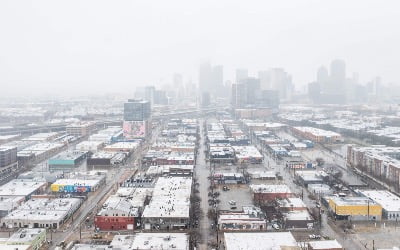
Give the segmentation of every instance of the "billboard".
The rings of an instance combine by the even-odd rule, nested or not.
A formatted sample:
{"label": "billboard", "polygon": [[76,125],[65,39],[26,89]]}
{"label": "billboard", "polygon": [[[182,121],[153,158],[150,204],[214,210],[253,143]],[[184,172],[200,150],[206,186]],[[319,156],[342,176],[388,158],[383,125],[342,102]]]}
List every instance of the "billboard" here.
{"label": "billboard", "polygon": [[147,136],[148,130],[148,126],[149,122],[147,121],[124,121],[123,126],[123,132],[124,138],[129,139],[144,138]]}

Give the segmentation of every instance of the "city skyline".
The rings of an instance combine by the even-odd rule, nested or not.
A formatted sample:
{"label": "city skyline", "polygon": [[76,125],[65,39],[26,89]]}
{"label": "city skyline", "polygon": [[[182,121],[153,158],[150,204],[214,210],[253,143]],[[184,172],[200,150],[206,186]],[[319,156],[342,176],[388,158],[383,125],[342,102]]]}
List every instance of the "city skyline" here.
{"label": "city skyline", "polygon": [[[224,79],[234,81],[236,68],[247,68],[250,76],[257,76],[257,72],[271,68],[284,68],[293,78],[294,85],[299,89],[315,79],[315,69],[337,58],[346,61],[348,73],[359,72],[361,82],[366,82],[377,76],[381,76],[384,83],[400,83],[395,66],[399,64],[400,57],[395,53],[400,36],[394,30],[399,22],[398,1],[386,1],[384,5],[377,1],[325,1],[321,3],[314,1],[285,1],[265,3],[257,0],[243,6],[240,2],[222,1],[217,2],[207,1],[193,5],[178,1],[157,4],[121,2],[117,5],[110,5],[102,1],[86,1],[71,5],[48,1],[27,5],[11,1],[3,1],[0,5],[1,56],[0,61],[0,85],[9,87],[0,94],[4,96],[23,94],[76,94],[75,88],[79,88],[79,92],[100,94],[125,91],[133,86],[160,85],[170,83],[174,72],[182,73],[184,82],[190,80],[197,84],[199,64],[207,61],[224,67]],[[8,27],[7,23],[13,23],[13,28]],[[94,9],[88,15],[87,9]]]}

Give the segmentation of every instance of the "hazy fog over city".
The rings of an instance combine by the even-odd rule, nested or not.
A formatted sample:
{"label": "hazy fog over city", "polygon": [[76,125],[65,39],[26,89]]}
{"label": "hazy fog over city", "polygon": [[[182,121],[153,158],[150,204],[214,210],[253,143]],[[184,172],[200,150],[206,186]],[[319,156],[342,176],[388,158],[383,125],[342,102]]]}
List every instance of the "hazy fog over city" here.
{"label": "hazy fog over city", "polygon": [[262,1],[212,0],[193,1],[81,0],[60,1],[54,0],[0,0],[0,250],[277,250],[399,250],[400,186],[400,0],[266,0]]}
{"label": "hazy fog over city", "polygon": [[328,66],[332,59],[342,59],[346,61],[348,75],[357,72],[360,80],[366,82],[377,76],[382,77],[384,83],[400,83],[397,70],[400,60],[398,47],[400,35],[397,31],[400,24],[400,2],[395,0],[379,1],[364,0],[342,1],[252,1],[234,1],[230,0],[212,1],[121,1],[113,2],[100,0],[86,1],[11,1],[0,1],[0,74],[1,96],[26,94],[33,95],[61,94],[75,95],[77,87],[80,94],[103,94],[108,92],[123,93],[137,86],[170,84],[174,73],[182,74],[184,81],[198,84],[198,68],[201,63],[209,61],[214,64],[223,65],[224,80],[235,82],[235,68],[248,68],[250,76],[257,76],[257,71],[280,66],[292,75],[297,90],[306,91],[306,85],[315,80],[317,68],[322,65]]}

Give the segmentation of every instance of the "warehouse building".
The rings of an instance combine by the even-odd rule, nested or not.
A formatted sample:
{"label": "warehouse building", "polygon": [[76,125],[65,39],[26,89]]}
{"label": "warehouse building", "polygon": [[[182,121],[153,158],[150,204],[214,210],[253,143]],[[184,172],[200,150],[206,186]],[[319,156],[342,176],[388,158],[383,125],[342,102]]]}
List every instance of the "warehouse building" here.
{"label": "warehouse building", "polygon": [[256,207],[248,206],[244,206],[242,211],[238,212],[226,211],[221,211],[218,217],[218,224],[219,230],[228,231],[257,231],[266,230],[267,226],[267,223],[265,219],[265,215],[260,208]]}
{"label": "warehouse building", "polygon": [[96,123],[94,122],[79,122],[81,123],[77,123],[71,124],[66,126],[66,132],[71,135],[77,137],[81,137],[88,136],[93,133],[96,129]]}
{"label": "warehouse building", "polygon": [[142,220],[144,225],[144,229],[148,230],[163,229],[184,229],[188,227],[190,215],[190,199],[192,182],[192,178],[188,177],[160,177],[157,181],[154,189],[152,198],[149,205],[145,206],[142,216]]}
{"label": "warehouse building", "polygon": [[121,250],[137,249],[144,250],[160,250],[158,249],[171,250],[173,249],[178,250],[187,250],[191,249],[189,235],[184,233],[136,233],[133,235],[115,235],[113,239],[109,245],[81,244],[77,244],[73,246],[72,250],[92,250],[96,249],[98,250],[102,249]]}
{"label": "warehouse building", "polygon": [[382,209],[383,217],[388,220],[392,220],[395,221],[400,220],[400,198],[392,193],[388,191],[384,190],[363,190],[358,192],[360,193],[360,194],[372,200],[381,206],[382,206]]}
{"label": "warehouse building", "polygon": [[51,192],[76,193],[82,193],[93,192],[97,191],[99,187],[103,186],[105,184],[106,178],[104,174],[76,174],[78,175],[73,175],[68,178],[59,179],[51,185]]}
{"label": "warehouse building", "polygon": [[319,143],[333,143],[339,142],[343,141],[341,135],[335,132],[312,127],[292,127],[292,132],[296,135],[306,139],[308,139],[314,142]]}
{"label": "warehouse building", "polygon": [[124,153],[109,152],[103,151],[99,151],[90,156],[87,160],[87,165],[90,166],[94,166],[109,167],[115,165],[123,164],[125,162],[127,155]]}
{"label": "warehouse building", "polygon": [[341,244],[336,240],[322,240],[320,241],[312,241],[308,242],[308,249],[311,250],[343,250],[343,248]]}
{"label": "warehouse building", "polygon": [[117,142],[113,144],[111,144],[103,148],[105,149],[102,150],[109,152],[122,152],[127,154],[128,155],[129,155],[135,151],[140,145],[140,141],[135,141],[133,142]]}
{"label": "warehouse building", "polygon": [[245,232],[237,233],[225,232],[224,237],[225,249],[228,250],[260,249],[261,245],[263,249],[280,249],[301,250],[291,232],[257,232],[243,233]]}
{"label": "warehouse building", "polygon": [[105,144],[101,141],[84,141],[76,145],[75,149],[78,151],[89,152],[93,153],[97,152],[103,148]]}
{"label": "warehouse building", "polygon": [[49,158],[59,152],[60,152],[61,149],[65,147],[66,146],[62,143],[45,142],[41,142],[25,148],[22,150],[17,152],[17,156],[18,160],[22,160],[22,161],[28,158],[34,161],[39,162],[43,161]]}
{"label": "warehouse building", "polygon": [[0,197],[6,198],[19,197],[24,196],[26,201],[27,200],[33,195],[35,194],[39,194],[44,192],[47,186],[47,183],[43,181],[39,181],[28,179],[15,179],[1,186],[0,187]]}
{"label": "warehouse building", "polygon": [[8,238],[1,238],[0,241],[0,249],[6,249],[7,245],[11,247],[8,249],[21,250],[19,249],[39,250],[46,242],[46,229],[37,229],[39,228],[33,229],[23,228],[14,233]]}
{"label": "warehouse building", "polygon": [[107,200],[103,205],[101,210],[97,214],[95,217],[94,222],[97,229],[106,231],[113,230],[132,230],[136,229],[136,224],[137,220],[140,215],[140,211],[139,207],[134,207],[129,198],[122,197],[116,196],[110,196]]}
{"label": "warehouse building", "polygon": [[311,216],[307,210],[298,210],[294,211],[289,211],[287,212],[283,215],[284,219],[284,227],[287,229],[312,229],[314,224],[314,220]]}
{"label": "warehouse building", "polygon": [[337,219],[352,220],[358,220],[360,221],[365,220],[369,220],[380,221],[382,217],[382,207],[378,204],[372,200],[366,197],[338,197],[334,196],[329,198],[329,209]]}
{"label": "warehouse building", "polygon": [[23,196],[16,196],[12,197],[0,197],[0,218],[1,218],[5,216],[12,211],[22,204],[25,200],[25,197]]}
{"label": "warehouse building", "polygon": [[75,198],[47,199],[48,198],[37,198],[27,201],[15,210],[10,213],[1,220],[4,227],[11,228],[51,228],[55,229],[60,227],[80,206],[82,202],[81,199]]}
{"label": "warehouse building", "polygon": [[54,157],[48,160],[49,171],[51,172],[58,171],[68,172],[72,171],[76,168],[85,160],[87,156],[87,152],[77,151],[68,151],[61,153]]}
{"label": "warehouse building", "polygon": [[261,164],[263,160],[263,156],[262,155],[256,147],[252,146],[233,146],[233,147],[235,154],[236,161],[240,164],[244,163]]}
{"label": "warehouse building", "polygon": [[278,200],[278,203],[279,211],[284,212],[294,211],[298,211],[307,210],[307,206],[305,204],[302,199],[294,197],[295,198],[289,198]]}
{"label": "warehouse building", "polygon": [[250,185],[251,192],[253,193],[253,197],[255,204],[262,203],[260,204],[277,199],[284,199],[294,197],[294,195],[290,189],[287,185],[274,185],[256,184],[252,184],[254,185]]}
{"label": "warehouse building", "polygon": [[2,176],[6,175],[11,172],[18,167],[17,156],[17,147],[9,146],[0,146],[0,176]]}

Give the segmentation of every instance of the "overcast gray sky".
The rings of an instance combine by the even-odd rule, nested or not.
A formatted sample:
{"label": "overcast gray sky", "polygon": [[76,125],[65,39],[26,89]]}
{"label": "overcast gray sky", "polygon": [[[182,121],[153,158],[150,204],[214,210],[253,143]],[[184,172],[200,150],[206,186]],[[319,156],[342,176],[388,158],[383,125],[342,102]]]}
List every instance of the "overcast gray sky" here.
{"label": "overcast gray sky", "polygon": [[328,65],[332,59],[338,58],[346,60],[348,73],[359,72],[361,80],[368,80],[376,75],[382,75],[384,82],[400,82],[398,71],[400,64],[400,1],[337,0],[311,1],[302,0],[282,1],[255,1],[213,0],[191,1],[187,0],[127,1],[78,0],[74,1],[41,0],[29,1],[0,0],[0,95],[51,93],[57,92],[71,93],[80,89],[81,95],[93,90],[95,93],[133,91],[135,86],[169,82],[174,72],[182,73],[186,79],[192,78],[197,83],[198,65],[205,60],[224,65],[225,79],[234,79],[234,68],[246,67],[252,75],[259,70],[271,67],[284,67],[292,76],[298,87],[314,80],[317,68],[322,64]]}

